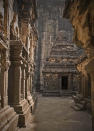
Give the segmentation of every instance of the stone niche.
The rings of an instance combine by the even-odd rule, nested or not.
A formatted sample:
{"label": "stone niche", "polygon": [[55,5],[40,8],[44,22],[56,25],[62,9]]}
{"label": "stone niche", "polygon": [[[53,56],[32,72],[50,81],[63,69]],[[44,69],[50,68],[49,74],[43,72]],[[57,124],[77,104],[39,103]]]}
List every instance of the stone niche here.
{"label": "stone niche", "polygon": [[46,74],[45,79],[45,88],[50,91],[56,91],[57,90],[58,92],[58,87],[59,83],[58,74]]}

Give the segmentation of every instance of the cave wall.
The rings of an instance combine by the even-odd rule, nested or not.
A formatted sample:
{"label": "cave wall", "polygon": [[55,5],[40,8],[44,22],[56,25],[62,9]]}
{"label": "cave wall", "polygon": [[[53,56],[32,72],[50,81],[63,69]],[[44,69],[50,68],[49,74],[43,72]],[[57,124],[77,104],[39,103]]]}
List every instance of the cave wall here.
{"label": "cave wall", "polygon": [[[71,1],[68,0],[65,2],[64,17],[70,19],[71,22],[73,26],[74,30],[74,41],[75,43],[83,48],[84,48],[85,51],[87,55],[87,58],[82,61],[78,66],[79,69],[78,69],[81,73],[85,75],[89,74],[90,78],[91,88],[91,97],[92,113],[92,126],[94,131],[94,1],[92,0],[86,0],[80,1],[82,0],[77,1],[79,0]],[[82,65],[82,67],[79,66]]]}

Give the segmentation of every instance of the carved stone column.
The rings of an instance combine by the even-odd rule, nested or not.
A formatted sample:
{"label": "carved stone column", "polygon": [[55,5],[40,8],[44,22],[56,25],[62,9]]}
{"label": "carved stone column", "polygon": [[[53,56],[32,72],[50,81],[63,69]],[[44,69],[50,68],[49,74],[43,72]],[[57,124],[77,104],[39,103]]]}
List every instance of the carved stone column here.
{"label": "carved stone column", "polygon": [[33,92],[32,87],[32,70],[30,70],[30,92],[32,93]]}
{"label": "carved stone column", "polygon": [[27,96],[28,94],[27,95],[28,89],[28,66],[26,64],[25,73],[25,97],[27,100]]}
{"label": "carved stone column", "polygon": [[25,64],[23,63],[21,67],[22,71],[21,86],[21,99],[25,99]]}
{"label": "carved stone column", "polygon": [[28,65],[27,79],[27,83],[28,81],[27,86],[28,84],[27,89],[27,99],[30,106],[31,112],[32,113],[34,109],[36,100],[36,97],[33,91],[32,92],[31,94],[32,86],[32,73],[34,72],[31,72],[31,65]]}
{"label": "carved stone column", "polygon": [[[25,71],[24,66],[22,60],[22,51],[24,47],[22,43],[20,42],[22,41],[18,41],[12,40],[10,43],[10,56],[11,64],[9,72],[9,82],[10,80],[9,89],[9,101],[10,105],[14,107],[15,110],[19,116],[18,126],[21,127],[25,127],[27,123],[29,118],[30,118],[30,108],[27,100],[25,99],[24,98],[24,94],[26,93],[24,89],[24,86],[26,86],[24,78],[25,74]],[[23,95],[23,99],[21,99],[21,95]],[[26,87],[25,88],[26,90]]]}
{"label": "carved stone column", "polygon": [[5,131],[15,129],[15,130],[17,129],[16,126],[17,128],[18,117],[14,110],[8,105],[8,93],[7,95],[8,91],[7,93],[8,89],[8,71],[10,63],[9,60],[9,53],[7,48],[4,48],[3,45],[1,50],[0,48],[0,69],[1,67],[0,72],[0,88],[1,102],[0,117],[0,130],[7,130]]}
{"label": "carved stone column", "polygon": [[0,81],[1,89],[1,106],[4,107],[7,105],[8,101],[7,88],[8,90],[8,66],[9,68],[8,61],[6,59],[6,50],[2,50],[1,57],[1,77]]}
{"label": "carved stone column", "polygon": [[72,74],[69,74],[68,77],[68,90],[72,90]]}
{"label": "carved stone column", "polygon": [[84,97],[88,97],[88,87],[89,89],[88,84],[88,80],[87,76],[84,76]]}
{"label": "carved stone column", "polygon": [[[17,44],[19,45],[14,44],[16,45],[12,45],[15,43],[11,43],[10,50],[10,54],[11,64],[9,72],[9,83],[10,81],[9,86],[9,101],[10,105],[18,105],[20,104],[21,96],[21,72],[22,74],[21,66],[22,62],[21,60],[22,46],[23,45],[19,44],[19,41]],[[14,42],[13,40],[12,42]]]}
{"label": "carved stone column", "polygon": [[94,59],[90,61],[86,67],[87,72],[90,74],[91,78],[91,97],[92,111],[92,123],[93,131],[94,131]]}

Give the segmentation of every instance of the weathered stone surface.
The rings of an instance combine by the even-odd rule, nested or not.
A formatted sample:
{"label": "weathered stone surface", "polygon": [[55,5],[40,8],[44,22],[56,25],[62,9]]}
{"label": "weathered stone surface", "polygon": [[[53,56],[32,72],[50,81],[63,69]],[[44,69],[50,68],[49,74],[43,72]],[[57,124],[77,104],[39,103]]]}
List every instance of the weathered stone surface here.
{"label": "weathered stone surface", "polygon": [[21,127],[26,125],[29,120],[31,113],[30,108],[33,107],[34,103],[29,103],[29,100],[27,99],[28,95],[31,97],[32,85],[32,79],[34,70],[33,67],[35,63],[34,62],[34,55],[36,46],[37,36],[37,32],[34,24],[37,16],[36,13],[36,2],[35,0],[29,1],[21,0],[23,1],[17,0],[0,0],[0,131],[16,131],[17,127],[17,125]]}
{"label": "weathered stone surface", "polygon": [[[73,86],[77,87],[77,85],[73,84],[77,82],[73,82],[72,84],[73,79],[77,78],[75,77],[77,73],[76,65],[77,63],[77,58],[80,57],[81,51],[83,51],[78,48],[77,48],[75,44],[73,44],[72,39],[73,30],[71,25],[68,20],[64,18],[62,20],[64,5],[64,1],[58,0],[60,1],[55,0],[51,0],[49,5],[49,1],[45,2],[43,0],[39,0],[41,1],[38,1],[38,28],[39,38],[38,45],[39,43],[38,51],[37,53],[42,55],[38,55],[37,64],[39,64],[37,68],[37,86],[38,88],[40,84],[40,90],[45,92],[45,89],[47,93],[48,92],[52,90],[54,92],[55,90],[55,93],[58,92],[60,93],[61,90],[62,76],[68,76],[68,89],[70,89],[74,88]],[[48,91],[47,89],[48,87]]]}
{"label": "weathered stone surface", "polygon": [[12,130],[16,131],[17,130],[18,116],[16,113],[15,111],[14,113],[14,109],[9,107],[10,106],[6,106],[6,107],[0,110],[0,130],[4,131],[4,130],[8,131],[12,131]]}
{"label": "weathered stone surface", "polygon": [[[70,19],[75,31],[74,36],[74,40],[76,43],[84,48],[87,55],[87,58],[81,61],[79,65],[78,66],[79,71],[81,71],[83,75],[82,83],[83,83],[81,88],[84,95],[88,96],[88,92],[88,91],[85,90],[89,87],[91,87],[90,90],[91,94],[90,93],[89,95],[91,95],[92,114],[93,119],[94,119],[94,111],[93,112],[94,106],[94,98],[93,100],[94,92],[93,84],[94,80],[94,63],[93,64],[94,58],[94,27],[94,19],[93,21],[94,15],[94,10],[93,5],[94,7],[94,2],[93,0],[89,1],[90,0],[86,0],[80,1],[82,0],[76,1],[78,0],[73,1],[69,1],[67,0],[65,6],[64,13],[64,17],[65,17]],[[84,87],[88,84],[86,84],[89,79],[89,83],[88,87]],[[94,120],[93,121],[92,119],[93,123],[92,121],[93,131],[94,129]]]}

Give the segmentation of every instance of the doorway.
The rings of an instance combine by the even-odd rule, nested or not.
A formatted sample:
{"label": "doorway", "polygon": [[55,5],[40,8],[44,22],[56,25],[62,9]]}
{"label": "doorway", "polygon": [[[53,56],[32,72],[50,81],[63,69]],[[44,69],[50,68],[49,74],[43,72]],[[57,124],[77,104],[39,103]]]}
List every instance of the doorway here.
{"label": "doorway", "polygon": [[67,90],[68,88],[68,76],[62,76],[61,81],[61,89],[63,90]]}

